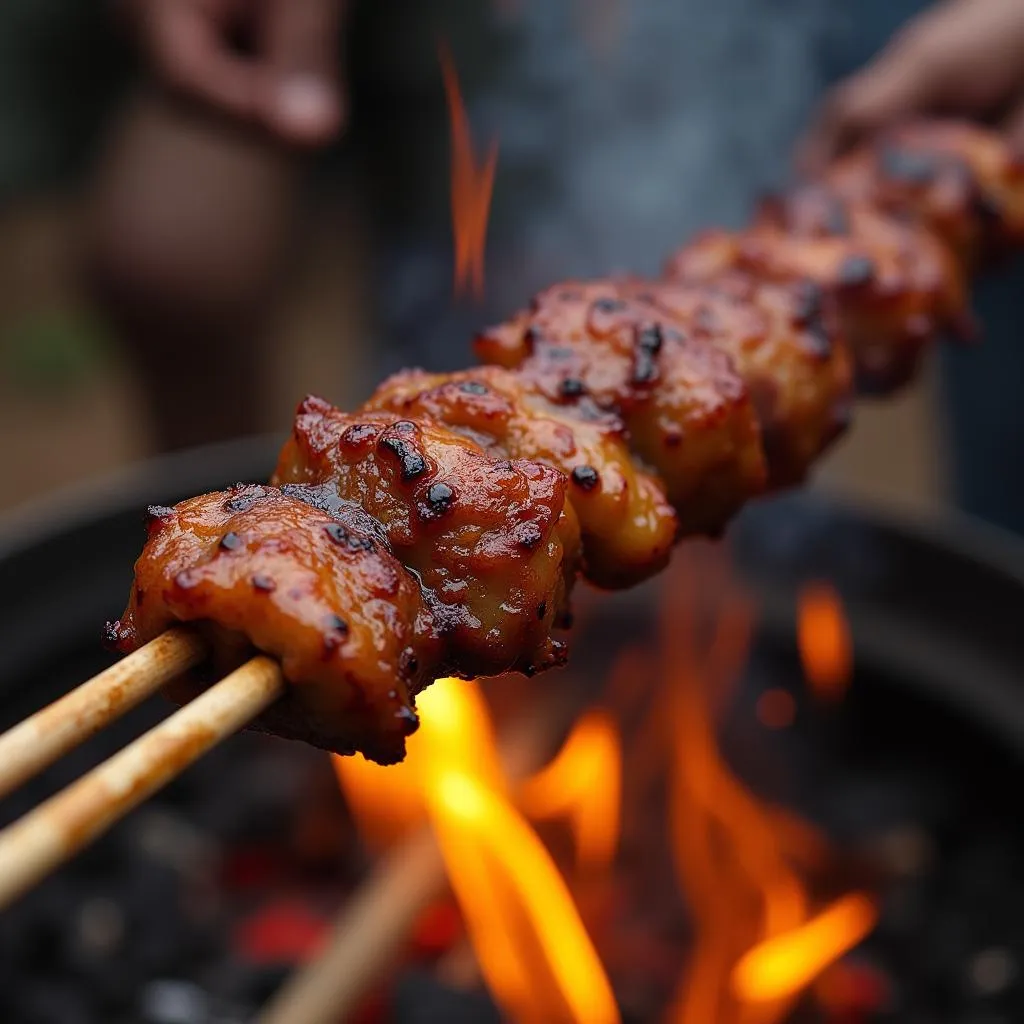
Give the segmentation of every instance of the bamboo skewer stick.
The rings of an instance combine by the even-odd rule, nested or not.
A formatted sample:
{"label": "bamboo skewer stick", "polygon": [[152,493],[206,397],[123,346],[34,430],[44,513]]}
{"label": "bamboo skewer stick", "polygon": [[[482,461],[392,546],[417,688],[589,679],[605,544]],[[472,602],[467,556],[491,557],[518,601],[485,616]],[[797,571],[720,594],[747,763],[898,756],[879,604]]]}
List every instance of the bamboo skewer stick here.
{"label": "bamboo skewer stick", "polygon": [[[341,912],[323,953],[286,983],[260,1015],[257,1024],[336,1024],[349,1018],[369,989],[384,977],[394,957],[423,907],[445,890],[445,868],[431,827],[425,826],[394,849]],[[536,705],[502,746],[502,761],[509,779],[518,780],[537,768],[579,708],[576,702],[561,695]]]}
{"label": "bamboo skewer stick", "polygon": [[0,833],[0,909],[18,897],[223,739],[240,729],[281,695],[285,685],[279,664],[267,657],[256,656],[147,733]]}
{"label": "bamboo skewer stick", "polygon": [[206,643],[196,634],[180,629],[171,629],[0,736],[0,797],[5,796],[70,750],[147,698],[167,682],[199,663],[207,652]]}

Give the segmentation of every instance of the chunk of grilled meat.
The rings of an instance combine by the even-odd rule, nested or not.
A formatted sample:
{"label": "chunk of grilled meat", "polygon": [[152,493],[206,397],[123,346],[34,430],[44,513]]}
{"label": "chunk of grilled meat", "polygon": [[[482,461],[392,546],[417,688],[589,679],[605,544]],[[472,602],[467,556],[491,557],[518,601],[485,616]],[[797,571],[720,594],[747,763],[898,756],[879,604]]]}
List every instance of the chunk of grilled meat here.
{"label": "chunk of grilled meat", "polygon": [[932,230],[954,250],[965,268],[973,268],[987,258],[1024,244],[1024,154],[1014,151],[999,133],[977,124],[958,121],[922,120],[894,127],[840,160],[824,174],[826,183],[840,195],[916,221]]}
{"label": "chunk of grilled meat", "polygon": [[630,290],[634,297],[672,315],[683,324],[694,338],[705,340],[730,356],[750,391],[760,422],[771,487],[789,486],[803,481],[812,463],[847,427],[852,409],[852,371],[848,349],[817,285],[810,280],[777,284],[762,282],[748,274],[732,270],[706,283],[635,281]]}
{"label": "chunk of grilled meat", "polygon": [[520,375],[552,402],[575,407],[576,415],[587,416],[601,409],[619,415],[626,425],[631,449],[657,472],[677,513],[682,534],[718,533],[743,503],[765,487],[766,469],[755,411],[747,389],[728,356],[707,343],[688,336],[685,327],[668,314],[622,295],[621,281],[566,282],[539,293],[528,310],[476,337],[475,348],[482,361],[517,369]]}
{"label": "chunk of grilled meat", "polygon": [[341,498],[356,503],[381,524],[392,550],[401,561],[419,574],[431,602],[436,625],[447,639],[449,673],[470,677],[514,670],[530,673],[564,662],[565,646],[551,632],[567,620],[569,594],[578,564],[580,541],[578,520],[566,500],[566,478],[557,470],[530,460],[493,458],[473,441],[429,420],[416,420],[382,412],[344,413],[319,398],[307,398],[298,409],[291,438],[282,450],[272,483],[333,484]]}
{"label": "chunk of grilled meat", "polygon": [[[150,509],[147,541],[135,568],[135,584],[124,616],[108,628],[109,640],[127,653],[179,622],[193,623],[210,637],[215,653],[214,666],[221,673],[241,663],[255,649],[278,657],[290,686],[287,695],[256,721],[256,726],[344,754],[357,750],[380,763],[398,762],[405,754],[405,739],[418,726],[412,703],[415,692],[433,677],[443,650],[418,580],[394,557],[379,525],[357,505],[299,487],[288,490],[252,485],[192,498],[172,508]],[[170,694],[183,699],[192,695],[201,683],[193,678]]]}
{"label": "chunk of grilled meat", "polygon": [[867,393],[887,393],[907,383],[918,366],[921,354],[940,332],[962,330],[966,321],[965,293],[960,269],[948,248],[926,228],[882,214],[868,204],[844,202],[839,196],[819,186],[809,186],[764,203],[753,228],[741,233],[709,231],[678,252],[665,268],[668,277],[693,281],[708,281],[736,268],[766,280],[788,282],[807,278],[819,286],[838,313],[840,325],[854,355],[859,389]]}
{"label": "chunk of grilled meat", "polygon": [[580,416],[576,407],[557,404],[547,399],[522,376],[495,365],[456,373],[432,374],[417,370],[400,372],[382,383],[363,409],[384,410],[414,419],[428,418],[474,440],[496,457],[533,459],[562,471],[569,479],[567,497],[579,519],[583,540],[583,573],[594,584],[609,588],[629,586],[650,576],[666,565],[677,530],[677,519],[657,479],[634,463],[625,441],[622,423],[611,414]]}

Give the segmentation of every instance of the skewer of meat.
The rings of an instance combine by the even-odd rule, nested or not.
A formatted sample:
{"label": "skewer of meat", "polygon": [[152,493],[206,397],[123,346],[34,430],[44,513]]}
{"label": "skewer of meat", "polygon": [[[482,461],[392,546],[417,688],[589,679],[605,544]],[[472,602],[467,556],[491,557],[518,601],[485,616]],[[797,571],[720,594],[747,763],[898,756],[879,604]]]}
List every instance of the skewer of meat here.
{"label": "skewer of meat", "polygon": [[[437,674],[484,675],[510,670],[534,672],[562,662],[571,588],[577,572],[599,587],[629,586],[658,572],[679,537],[719,533],[742,504],[764,491],[797,483],[848,424],[855,387],[889,391],[910,377],[928,343],[965,320],[964,267],[1020,238],[1024,225],[1024,179],[1001,145],[982,130],[927,122],[896,133],[840,163],[825,178],[763,205],[747,233],[708,233],[675,255],[663,280],[616,279],[558,284],[537,295],[528,309],[477,336],[474,348],[486,367],[446,374],[406,371],[385,381],[357,413],[346,414],[315,398],[303,402],[271,483],[279,487],[306,486],[306,501],[331,516],[331,503],[354,503],[377,524],[376,543],[421,597],[388,635],[416,637],[413,673],[392,657],[376,684],[352,675],[350,686],[377,710],[387,708],[388,677],[406,684],[401,707],[412,709],[416,689]],[[231,616],[157,597],[159,615],[147,616],[131,602],[116,641],[126,651],[158,634],[171,621],[213,618],[230,629],[239,644],[278,654],[298,692],[317,674],[288,656],[287,636],[273,648],[256,631],[267,596],[252,586],[232,592]],[[303,730],[323,744],[394,759],[401,747],[377,744],[354,718],[352,728]],[[167,579],[160,541],[151,540],[136,572]],[[182,556],[229,562],[211,537]],[[365,658],[344,639],[327,661]],[[335,594],[337,616],[346,619],[355,594]],[[259,550],[245,533],[243,568]]]}
{"label": "skewer of meat", "polygon": [[385,764],[402,758],[405,739],[416,727],[415,694],[436,676],[540,671],[564,661],[570,590],[578,573],[602,588],[628,586],[659,571],[679,537],[719,533],[742,504],[762,491],[799,482],[848,423],[855,385],[876,393],[904,384],[935,337],[966,326],[965,275],[1024,240],[1024,167],[992,133],[965,125],[926,122],[899,129],[837,163],[822,179],[763,205],[746,233],[708,232],[671,258],[664,279],[566,282],[541,292],[528,309],[475,339],[484,367],[449,375],[407,371],[386,381],[360,411],[348,415],[315,398],[303,402],[271,484],[244,486],[152,510],[128,608],[107,639],[131,657],[0,738],[0,792],[7,791],[182,671],[170,694],[187,701],[219,674],[229,673],[164,723],[0,835],[0,904],[16,895],[225,736],[246,723],[344,753],[358,750]]}

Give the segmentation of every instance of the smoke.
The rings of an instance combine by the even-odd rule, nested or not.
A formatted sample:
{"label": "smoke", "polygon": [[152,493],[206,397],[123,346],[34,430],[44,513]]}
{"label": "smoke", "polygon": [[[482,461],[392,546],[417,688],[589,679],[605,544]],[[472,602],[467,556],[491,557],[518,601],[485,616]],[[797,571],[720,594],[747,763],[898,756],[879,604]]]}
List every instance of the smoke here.
{"label": "smoke", "polygon": [[[607,47],[596,48],[578,21],[587,0],[522,0],[506,14],[496,14],[489,39],[456,50],[456,61],[468,77],[468,103],[476,137],[501,140],[487,250],[487,298],[483,307],[452,307],[450,236],[408,238],[392,263],[391,333],[406,342],[396,357],[441,368],[465,364],[471,329],[520,307],[536,289],[565,277],[602,275],[618,271],[656,274],[665,256],[703,226],[738,226],[748,214],[754,196],[789,177],[791,146],[823,90],[827,51],[852,33],[850,8],[839,0],[618,0],[617,35]],[[489,70],[472,86],[474,66]]]}

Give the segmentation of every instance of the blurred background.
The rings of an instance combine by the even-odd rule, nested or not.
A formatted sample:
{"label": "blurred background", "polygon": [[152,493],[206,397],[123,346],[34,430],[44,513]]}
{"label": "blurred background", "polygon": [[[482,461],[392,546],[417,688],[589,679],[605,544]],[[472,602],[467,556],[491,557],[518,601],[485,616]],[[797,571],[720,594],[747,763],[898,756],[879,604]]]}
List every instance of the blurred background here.
{"label": "blurred background", "polygon": [[[343,404],[359,401],[382,374],[407,363],[450,368],[468,362],[471,330],[517,308],[535,289],[560,277],[622,270],[655,273],[665,255],[701,226],[742,224],[757,194],[788,179],[792,146],[827,86],[866,61],[921,4],[903,0],[863,0],[855,5],[827,0],[588,0],[475,2],[399,0],[358,4],[338,54],[350,88],[350,119],[340,140],[321,151],[300,153],[171,101],[152,86],[127,34],[107,5],[69,0],[6,0],[0,7],[0,442],[8,469],[0,482],[0,508],[168,448],[250,432],[286,430],[294,403],[310,390]],[[884,503],[932,511],[948,499],[942,419],[934,366],[899,399],[860,408],[854,429],[821,467],[821,483]],[[448,122],[437,55],[440,38],[451,44],[479,150],[496,138],[499,152],[488,238],[485,299],[453,297]]]}

